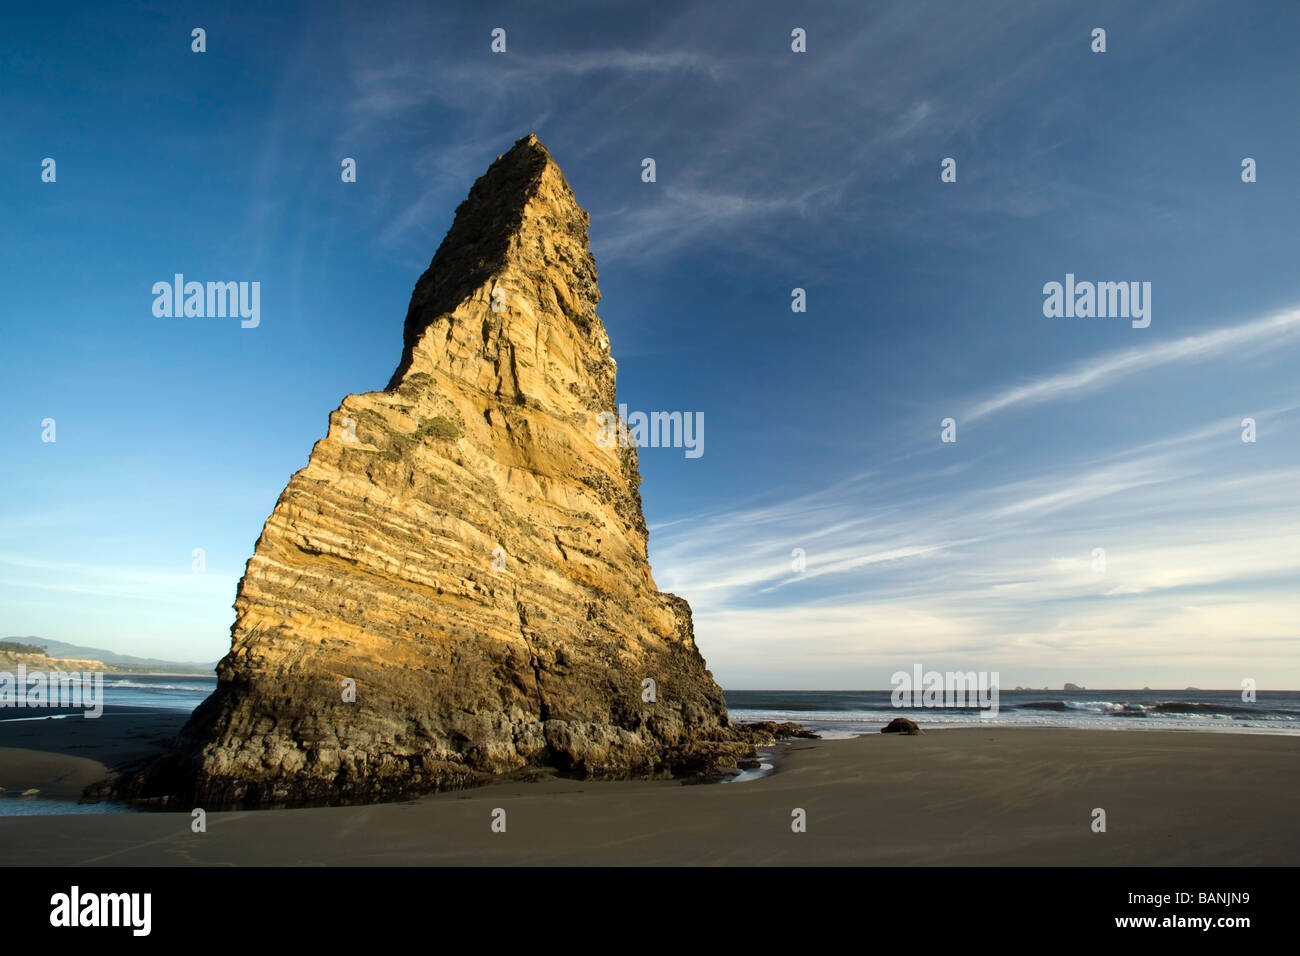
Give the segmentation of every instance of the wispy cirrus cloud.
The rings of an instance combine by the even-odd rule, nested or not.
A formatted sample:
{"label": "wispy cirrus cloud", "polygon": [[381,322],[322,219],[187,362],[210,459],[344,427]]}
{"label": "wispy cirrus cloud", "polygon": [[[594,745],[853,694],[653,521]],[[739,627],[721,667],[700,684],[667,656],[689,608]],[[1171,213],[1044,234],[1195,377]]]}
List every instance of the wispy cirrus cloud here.
{"label": "wispy cirrus cloud", "polygon": [[194,601],[198,596],[227,596],[233,592],[232,580],[226,574],[144,568],[134,568],[70,561],[60,561],[0,553],[0,568],[6,568],[8,576],[0,580],[0,586],[54,593],[91,595],[127,600],[182,604]]}
{"label": "wispy cirrus cloud", "polygon": [[601,215],[593,224],[593,244],[603,258],[618,258],[634,254],[662,255],[692,242],[703,235],[732,232],[751,224],[776,217],[807,216],[821,191],[816,188],[791,196],[752,196],[693,187],[666,185],[655,203],[637,208],[620,208]]}
{"label": "wispy cirrus cloud", "polygon": [[1033,381],[1008,387],[977,403],[966,411],[963,418],[968,423],[1011,408],[1048,402],[1075,393],[1098,389],[1156,367],[1175,363],[1196,362],[1234,354],[1247,355],[1260,349],[1294,344],[1300,337],[1300,308],[1292,308],[1253,321],[1167,341],[1162,341],[1109,353],[1083,361],[1070,368]]}
{"label": "wispy cirrus cloud", "polygon": [[[601,167],[594,177],[616,201],[592,205],[594,250],[601,259],[660,259],[690,247],[745,245],[749,250],[779,256],[791,216],[815,215],[820,223],[863,221],[882,231],[915,228],[913,203],[893,208],[897,180],[929,153],[935,137],[975,136],[988,118],[1052,67],[1065,38],[1047,45],[1019,5],[1007,2],[999,8],[946,11],[944,36],[925,30],[935,10],[901,4],[850,20],[830,13],[807,24],[814,52],[798,56],[789,50],[788,29],[737,23],[731,10],[694,9],[666,19],[635,48],[622,41],[603,50],[565,42],[572,49],[535,55],[531,49],[556,49],[533,34],[512,43],[508,54],[430,60],[422,47],[389,41],[381,48],[356,39],[348,61],[352,93],[341,109],[349,122],[347,141],[401,134],[440,107],[457,115],[457,146],[440,148],[419,162],[463,179],[481,172],[483,160],[531,129],[538,130],[571,172],[586,160]],[[1008,44],[1016,49],[1016,74],[951,95],[958,65],[987,45],[1006,57]],[[610,184],[620,176],[636,182],[636,164],[647,154],[665,164],[658,193],[630,206]],[[430,212],[427,200],[408,196],[380,232],[384,246],[398,246]],[[1010,214],[1051,205],[1021,182],[1002,199],[990,200],[996,179],[967,199]],[[411,14],[401,37],[427,34],[423,15]],[[828,153],[845,159],[848,172],[818,159]],[[672,102],[673,123],[662,122],[662,104]]]}
{"label": "wispy cirrus cloud", "polygon": [[653,73],[676,73],[701,74],[716,78],[724,74],[732,61],[729,57],[682,50],[661,51],[645,50],[610,49],[606,50],[553,54],[529,60],[525,58],[517,68],[521,73],[533,75],[561,74],[580,75],[601,72],[612,72],[633,75]]}
{"label": "wispy cirrus cloud", "polygon": [[[1270,654],[1277,641],[1300,641],[1300,495],[1300,466],[1284,452],[1296,428],[1293,400],[1254,411],[1274,457],[1262,458],[1241,439],[1238,418],[1203,422],[1154,440],[1089,447],[1007,473],[919,459],[902,476],[892,469],[865,473],[773,503],[761,503],[655,527],[651,542],[657,581],[693,603],[698,640],[725,685],[764,686],[768,668],[812,686],[882,686],[902,654],[1003,671],[1004,676],[1062,668],[1183,666],[1221,675],[1217,686],[1235,686],[1242,666],[1278,675]],[[1116,375],[1160,361],[1233,358],[1296,324],[1290,313],[1143,350],[1142,362],[1094,363]],[[1054,392],[1024,402],[1028,411]],[[805,569],[791,566],[799,548]]]}

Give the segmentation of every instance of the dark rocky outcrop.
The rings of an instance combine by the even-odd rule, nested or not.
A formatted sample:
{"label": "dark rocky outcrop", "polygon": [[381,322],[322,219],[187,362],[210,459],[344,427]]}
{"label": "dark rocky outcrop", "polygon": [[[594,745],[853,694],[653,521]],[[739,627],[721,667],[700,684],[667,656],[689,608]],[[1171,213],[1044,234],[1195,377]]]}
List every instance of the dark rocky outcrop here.
{"label": "dark rocky outcrop", "polygon": [[915,722],[907,718],[901,717],[895,717],[885,727],[881,728],[881,733],[894,733],[912,735],[918,735],[924,733]]}
{"label": "dark rocky outcrop", "polygon": [[697,648],[688,603],[656,588],[648,561],[636,447],[601,446],[597,415],[615,409],[615,363],[596,307],[600,295],[587,237],[588,219],[547,150],[532,135],[522,138],[475,183],[426,273],[417,282],[404,323],[400,364],[385,391],[346,396],[304,468],[291,478],[266,523],[237,591],[231,650],[218,666],[218,689],[194,713],[171,753],[90,792],[155,807],[207,809],[370,802],[465,786],[536,765],[588,776],[717,775],[787,729],[737,730],[729,722],[722,694]]}

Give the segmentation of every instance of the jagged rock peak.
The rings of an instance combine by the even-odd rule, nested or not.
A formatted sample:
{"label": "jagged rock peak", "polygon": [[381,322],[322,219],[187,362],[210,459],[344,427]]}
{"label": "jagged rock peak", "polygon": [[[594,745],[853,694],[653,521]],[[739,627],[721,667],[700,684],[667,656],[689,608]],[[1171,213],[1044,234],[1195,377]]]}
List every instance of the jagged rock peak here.
{"label": "jagged rock peak", "polygon": [[597,307],[596,269],[587,246],[587,219],[560,171],[534,135],[499,157],[474,185],[411,299],[404,330],[402,361],[386,390],[345,396],[304,468],[291,477],[263,528],[238,588],[230,651],[218,666],[218,688],[192,715],[172,753],[93,792],[178,809],[357,803],[470,785],[497,774],[538,767],[601,777],[695,773],[735,764],[755,739],[729,725],[722,695],[697,648],[687,601],[656,589],[648,560],[636,448],[598,443],[596,415],[615,408],[615,367]]}
{"label": "jagged rock peak", "polygon": [[[454,222],[413,292],[405,322],[403,359],[389,386],[394,388],[410,369],[412,353],[424,329],[487,284],[489,293],[500,287],[502,300],[514,293],[554,299],[565,317],[587,332],[597,331],[606,351],[609,343],[594,313],[600,298],[595,262],[588,250],[589,215],[582,209],[558,165],[534,133],[529,133],[496,159],[456,210]],[[529,288],[540,282],[551,289]]]}

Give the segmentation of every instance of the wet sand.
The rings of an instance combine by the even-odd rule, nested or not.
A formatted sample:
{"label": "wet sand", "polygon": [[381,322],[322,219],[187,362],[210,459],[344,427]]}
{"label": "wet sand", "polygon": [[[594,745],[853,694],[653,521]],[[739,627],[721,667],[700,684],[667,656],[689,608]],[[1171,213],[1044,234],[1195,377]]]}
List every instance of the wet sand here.
{"label": "wet sand", "polygon": [[[104,779],[108,769],[137,758],[160,752],[179,731],[188,717],[187,713],[128,707],[107,707],[99,718],[86,718],[78,711],[64,711],[68,716],[0,720],[0,789],[7,793],[35,788],[45,797],[77,799],[87,785]],[[10,710],[2,713],[7,718],[18,712]]]}
{"label": "wet sand", "polygon": [[[876,735],[849,740],[794,741],[773,750],[776,773],[744,783],[687,786],[675,781],[594,782],[553,777],[530,783],[508,781],[397,805],[209,814],[206,833],[192,833],[189,813],[0,817],[0,864],[9,865],[945,865],[1295,865],[1300,863],[1300,822],[1294,813],[1300,785],[1300,737],[1213,733],[981,728],[935,731],[919,737]],[[173,715],[118,716],[114,725],[102,719],[45,722],[49,730],[0,727],[0,783],[9,789],[45,784],[74,792],[112,763],[155,747],[184,720]],[[806,832],[792,832],[792,811],[806,811]],[[1093,832],[1094,807],[1106,811],[1106,832]],[[492,832],[494,809],[505,810],[505,832]]]}

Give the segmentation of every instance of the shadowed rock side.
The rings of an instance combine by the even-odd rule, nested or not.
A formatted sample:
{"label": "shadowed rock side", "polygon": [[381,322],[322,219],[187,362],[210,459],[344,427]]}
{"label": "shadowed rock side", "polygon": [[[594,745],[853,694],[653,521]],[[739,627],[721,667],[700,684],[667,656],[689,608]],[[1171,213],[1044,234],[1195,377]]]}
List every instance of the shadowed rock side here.
{"label": "shadowed rock side", "polygon": [[[410,301],[401,363],[386,390],[345,397],[305,467],[291,478],[263,529],[238,590],[230,653],[218,664],[219,688],[194,713],[171,755],[123,774],[93,794],[170,807],[224,808],[368,802],[469,785],[490,775],[541,765],[597,776],[708,772],[734,765],[763,736],[729,726],[722,694],[696,648],[688,603],[657,589],[650,573],[636,449],[599,446],[596,415],[615,408],[615,365],[597,308],[597,272],[587,246],[588,218],[545,148],[531,135],[520,140],[476,182]],[[654,680],[656,701],[643,701],[644,679]],[[347,680],[355,681],[355,702],[344,700]]]}

